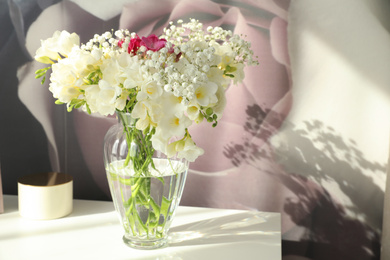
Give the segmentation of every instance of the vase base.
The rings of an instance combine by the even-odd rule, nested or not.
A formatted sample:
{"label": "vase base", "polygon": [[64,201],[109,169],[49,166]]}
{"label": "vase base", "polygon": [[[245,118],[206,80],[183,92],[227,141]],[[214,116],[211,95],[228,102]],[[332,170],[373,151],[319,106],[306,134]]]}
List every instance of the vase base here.
{"label": "vase base", "polygon": [[124,235],[123,238],[124,243],[128,246],[135,249],[147,250],[151,250],[164,247],[167,243],[167,239],[165,238],[150,240],[141,240],[130,238],[129,238]]}

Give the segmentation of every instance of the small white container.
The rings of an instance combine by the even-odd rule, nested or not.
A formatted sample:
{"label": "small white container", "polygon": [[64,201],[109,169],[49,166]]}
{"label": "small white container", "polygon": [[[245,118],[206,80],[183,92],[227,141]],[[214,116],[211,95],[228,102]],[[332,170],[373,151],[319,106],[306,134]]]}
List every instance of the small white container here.
{"label": "small white container", "polygon": [[68,174],[53,172],[49,172],[45,173],[42,173],[27,175],[18,179],[18,192],[19,212],[22,217],[39,220],[46,220],[60,218],[65,216],[71,213],[73,208],[73,177]]}

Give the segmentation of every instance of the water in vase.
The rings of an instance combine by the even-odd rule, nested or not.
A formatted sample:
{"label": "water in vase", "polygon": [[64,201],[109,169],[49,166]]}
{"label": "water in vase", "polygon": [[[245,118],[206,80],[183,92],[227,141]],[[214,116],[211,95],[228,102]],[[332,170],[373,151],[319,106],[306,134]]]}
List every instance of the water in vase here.
{"label": "water in vase", "polygon": [[131,246],[136,247],[152,243],[156,247],[160,247],[161,243],[165,243],[166,238],[175,210],[179,203],[183,190],[188,167],[185,163],[178,161],[163,159],[153,159],[155,167],[150,166],[147,171],[140,173],[136,173],[130,162],[127,166],[124,166],[124,160],[113,162],[106,168],[112,197],[121,222],[125,229],[124,241]]}

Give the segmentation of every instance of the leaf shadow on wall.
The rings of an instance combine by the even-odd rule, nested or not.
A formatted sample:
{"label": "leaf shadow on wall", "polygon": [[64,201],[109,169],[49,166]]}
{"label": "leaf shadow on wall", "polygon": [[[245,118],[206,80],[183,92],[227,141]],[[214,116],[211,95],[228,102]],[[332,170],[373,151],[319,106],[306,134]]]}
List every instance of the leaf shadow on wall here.
{"label": "leaf shadow on wall", "polygon": [[[385,176],[386,165],[370,161],[366,159],[353,140],[346,140],[333,129],[318,120],[306,121],[298,127],[288,122],[283,122],[283,130],[275,143],[269,144],[270,138],[275,131],[275,126],[280,124],[283,117],[272,111],[267,111],[256,105],[246,107],[247,121],[243,128],[251,136],[240,144],[232,143],[226,146],[224,153],[234,165],[249,164],[261,173],[267,174],[275,178],[294,196],[284,198],[282,217],[291,221],[297,226],[300,233],[298,241],[283,239],[283,255],[298,255],[316,259],[379,259],[380,251],[380,234],[382,220],[383,190],[374,182],[373,175]],[[289,237],[287,232],[295,232],[284,230],[283,237]],[[338,191],[336,195],[326,189]],[[338,194],[343,194],[341,199]]]}

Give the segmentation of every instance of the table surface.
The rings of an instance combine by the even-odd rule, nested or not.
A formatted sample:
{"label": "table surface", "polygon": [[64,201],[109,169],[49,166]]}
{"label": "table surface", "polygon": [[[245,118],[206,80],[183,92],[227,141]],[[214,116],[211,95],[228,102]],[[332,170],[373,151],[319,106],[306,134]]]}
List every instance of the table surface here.
{"label": "table surface", "polygon": [[187,260],[212,259],[254,259],[277,260],[281,259],[281,218],[279,213],[217,209],[179,206],[169,232],[169,245],[163,248],[154,250],[138,250],[128,247],[122,242],[123,230],[120,224],[112,202],[80,200],[73,200],[73,213],[63,218],[52,220],[30,220],[20,216],[18,210],[18,200],[16,195],[4,195],[4,213],[0,215],[0,260],[37,259],[68,259],[108,259],[112,260],[121,259]]}

